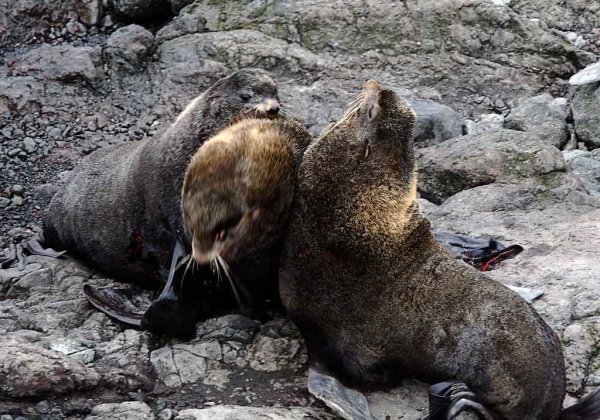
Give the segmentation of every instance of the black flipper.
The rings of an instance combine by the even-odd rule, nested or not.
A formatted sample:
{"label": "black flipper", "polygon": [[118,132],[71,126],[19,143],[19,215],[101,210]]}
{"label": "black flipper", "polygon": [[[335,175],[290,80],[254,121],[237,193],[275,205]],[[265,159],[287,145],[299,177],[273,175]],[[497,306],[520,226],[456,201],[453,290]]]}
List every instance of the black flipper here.
{"label": "black flipper", "polygon": [[167,281],[158,298],[150,306],[145,312],[141,320],[141,327],[159,335],[166,335],[181,338],[188,338],[193,336],[196,331],[196,323],[198,316],[198,309],[194,306],[184,303],[175,289],[175,284],[176,272],[182,267],[185,262],[186,250],[182,242],[177,240],[173,252]]}
{"label": "black flipper", "polygon": [[98,289],[88,284],[84,285],[84,293],[89,302],[96,308],[110,317],[119,321],[131,327],[140,328],[142,319],[143,313],[140,309],[133,305],[121,289],[109,288]]}

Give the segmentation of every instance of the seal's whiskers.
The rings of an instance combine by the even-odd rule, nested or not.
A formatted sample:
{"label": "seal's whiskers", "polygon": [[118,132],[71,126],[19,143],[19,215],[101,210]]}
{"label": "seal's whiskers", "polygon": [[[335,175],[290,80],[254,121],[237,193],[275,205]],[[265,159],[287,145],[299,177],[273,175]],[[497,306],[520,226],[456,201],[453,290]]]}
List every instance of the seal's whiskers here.
{"label": "seal's whiskers", "polygon": [[234,283],[230,269],[228,265],[223,258],[219,255],[218,256],[217,254],[216,259],[219,263],[225,275],[229,282],[235,297],[241,309],[243,307],[241,299],[238,292],[237,288]]}

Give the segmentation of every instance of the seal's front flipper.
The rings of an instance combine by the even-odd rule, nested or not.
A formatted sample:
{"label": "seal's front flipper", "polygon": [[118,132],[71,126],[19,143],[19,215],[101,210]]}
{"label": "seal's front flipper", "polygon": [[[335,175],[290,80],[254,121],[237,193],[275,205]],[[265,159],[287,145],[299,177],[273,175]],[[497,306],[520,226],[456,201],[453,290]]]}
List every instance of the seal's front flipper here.
{"label": "seal's front flipper", "polygon": [[150,331],[158,335],[166,335],[171,337],[184,338],[189,338],[195,335],[198,312],[197,308],[183,302],[179,293],[175,290],[176,278],[183,281],[183,275],[176,277],[176,273],[189,261],[190,255],[186,255],[186,249],[181,241],[177,240],[173,251],[168,278],[157,300],[152,303],[141,319],[141,327]]}
{"label": "seal's front flipper", "polygon": [[333,410],[341,417],[347,420],[375,420],[369,409],[368,401],[365,396],[361,393],[355,390],[350,389],[341,384],[336,378],[319,372],[312,367],[310,367],[308,377],[308,386],[309,392],[322,401]]}
{"label": "seal's front flipper", "polygon": [[84,285],[84,293],[89,302],[95,307],[109,316],[131,327],[140,327],[143,313],[134,305],[131,302],[120,289],[108,288],[98,289],[88,284]]}

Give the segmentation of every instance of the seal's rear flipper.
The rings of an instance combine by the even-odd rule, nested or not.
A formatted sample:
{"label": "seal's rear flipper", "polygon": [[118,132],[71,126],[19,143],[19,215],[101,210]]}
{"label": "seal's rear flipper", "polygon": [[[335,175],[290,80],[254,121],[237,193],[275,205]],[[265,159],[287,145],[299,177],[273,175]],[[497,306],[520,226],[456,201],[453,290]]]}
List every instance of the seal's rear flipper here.
{"label": "seal's rear flipper", "polygon": [[322,401],[333,410],[341,417],[348,420],[375,420],[369,409],[369,405],[365,395],[355,390],[350,389],[341,384],[336,378],[319,372],[312,367],[310,367],[308,377],[308,386],[309,392]]}
{"label": "seal's rear flipper", "polygon": [[16,245],[12,244],[8,247],[8,252],[2,252],[0,249],[0,268],[8,268],[17,263],[20,270],[23,270],[27,262],[26,254],[29,255],[38,255],[56,258],[60,257],[67,251],[57,251],[51,248],[43,248],[44,239],[43,234],[39,233],[36,236],[22,243]]}
{"label": "seal's rear flipper", "polygon": [[140,328],[143,314],[135,305],[134,306],[121,289],[107,288],[98,289],[88,284],[84,285],[84,293],[89,302],[95,307],[106,314],[110,317],[119,321],[131,327]]}

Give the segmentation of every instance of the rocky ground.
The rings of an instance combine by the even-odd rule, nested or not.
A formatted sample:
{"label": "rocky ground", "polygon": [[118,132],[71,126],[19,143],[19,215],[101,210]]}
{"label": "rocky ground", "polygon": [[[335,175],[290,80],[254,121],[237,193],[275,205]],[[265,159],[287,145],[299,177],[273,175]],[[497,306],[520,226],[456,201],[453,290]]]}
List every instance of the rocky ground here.
{"label": "rocky ground", "polygon": [[[583,1],[509,0],[317,1],[225,1],[147,0],[0,0],[0,249],[31,235],[41,212],[66,173],[82,156],[107,145],[140,140],[161,128],[212,82],[233,70],[246,66],[265,67],[278,79],[284,110],[301,119],[314,134],[337,117],[367,79],[375,78],[408,98],[418,116],[415,138],[418,145],[421,205],[436,227],[479,237],[491,236],[526,247],[524,253],[489,274],[497,280],[514,285],[541,288],[546,294],[533,305],[561,336],[567,359],[570,402],[600,384],[600,294],[598,288],[600,228],[600,68],[588,70],[582,85],[569,86],[569,76],[600,59],[600,3]],[[0,270],[0,418],[180,419],[333,418],[332,414],[305,391],[306,357],[299,334],[284,316],[263,324],[235,314],[201,323],[195,340],[183,343],[124,328],[89,307],[82,294],[82,284],[107,285],[113,281],[73,260],[31,257],[22,271],[18,267]],[[369,395],[377,418],[418,419],[426,406],[426,385],[408,382],[392,394]],[[150,299],[148,292],[138,291],[142,299]]]}

